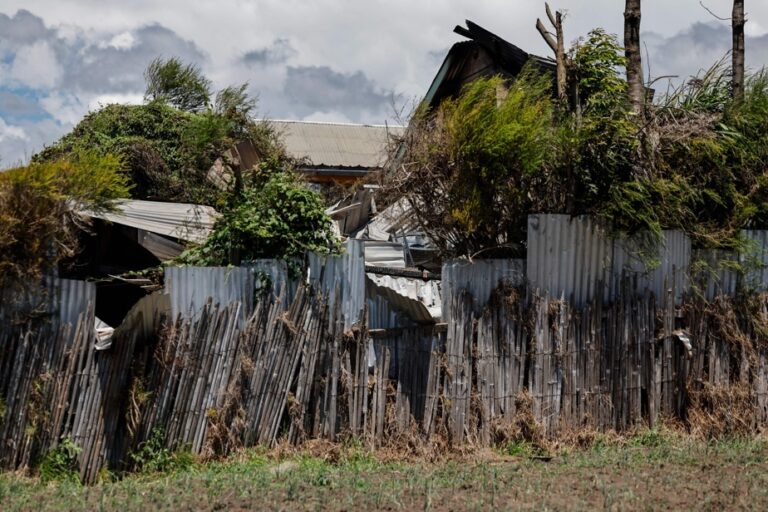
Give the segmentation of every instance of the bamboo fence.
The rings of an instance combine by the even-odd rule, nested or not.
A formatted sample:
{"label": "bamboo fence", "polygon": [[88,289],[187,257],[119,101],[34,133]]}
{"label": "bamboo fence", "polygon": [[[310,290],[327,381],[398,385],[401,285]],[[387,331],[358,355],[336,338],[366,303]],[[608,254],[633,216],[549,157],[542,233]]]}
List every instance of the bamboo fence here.
{"label": "bamboo fence", "polygon": [[[75,326],[41,322],[0,325],[0,466],[5,469],[31,468],[67,437],[81,448],[78,460],[82,481],[93,482],[104,467],[114,471],[131,470],[131,454],[158,431],[168,449],[185,449],[210,458],[244,447],[288,442],[296,444],[319,438],[334,440],[352,436],[378,448],[413,439],[426,443],[441,436],[454,446],[493,444],[498,425],[511,424],[521,412],[531,413],[544,434],[552,438],[573,429],[626,430],[640,424],[655,425],[665,417],[687,421],[704,410],[710,417],[735,411],[736,402],[726,400],[729,390],[740,393],[738,421],[754,428],[768,421],[768,350],[762,325],[768,323],[764,298],[748,314],[724,297],[712,303],[690,300],[676,307],[674,289],[662,297],[626,291],[610,306],[599,301],[574,309],[565,300],[537,296],[531,290],[500,287],[482,311],[473,309],[474,298],[465,290],[457,290],[449,300],[451,324],[368,331],[365,312],[354,323],[344,318],[338,301],[344,294],[301,284],[288,302],[285,291],[259,298],[245,323],[241,323],[243,303],[208,304],[194,317],[179,316],[170,324],[157,317],[154,334],[147,336],[139,326],[122,328],[108,351],[94,351],[92,310],[84,311]],[[530,396],[530,411],[518,411],[520,394]]]}

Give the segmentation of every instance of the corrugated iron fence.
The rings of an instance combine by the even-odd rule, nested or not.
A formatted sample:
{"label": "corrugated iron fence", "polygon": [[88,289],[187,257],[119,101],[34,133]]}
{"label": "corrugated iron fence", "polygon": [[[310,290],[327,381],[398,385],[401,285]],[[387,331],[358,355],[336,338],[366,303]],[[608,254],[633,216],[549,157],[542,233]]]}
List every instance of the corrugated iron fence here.
{"label": "corrugated iron fence", "polygon": [[[408,284],[394,294],[379,293],[386,281],[366,280],[363,243],[351,241],[342,256],[311,255],[306,277],[291,281],[284,267],[263,262],[246,269],[168,269],[165,293],[148,296],[134,307],[105,350],[94,350],[93,285],[59,280],[43,287],[49,299],[24,308],[4,301],[0,311],[0,465],[7,470],[33,466],[66,437],[79,446],[78,462],[83,481],[92,482],[103,468],[129,471],[135,462],[131,456],[150,438],[160,437],[169,449],[187,449],[207,456],[223,454],[244,446],[355,435],[374,447],[394,443],[429,443],[439,438],[454,445],[495,443],[522,414],[531,414],[547,436],[582,427],[623,430],[639,423],[654,424],[665,415],[685,420],[695,411],[710,411],[712,393],[737,392],[743,410],[739,420],[753,426],[767,422],[768,348],[761,340],[768,322],[765,297],[752,294],[748,306],[736,306],[733,298],[715,294],[723,289],[713,285],[713,300],[687,292],[693,279],[676,271],[691,254],[689,243],[672,233],[655,269],[615,274],[617,247],[597,251],[612,258],[595,266],[587,251],[568,251],[563,237],[586,244],[567,229],[594,229],[587,222],[557,218],[538,223],[537,230],[555,222],[559,230],[546,241],[533,241],[528,261],[452,262],[443,267],[441,322],[424,323],[427,306],[413,307],[411,296],[431,295]],[[24,322],[12,321],[23,308],[28,314]],[[31,292],[21,303],[35,303]],[[555,273],[558,257],[564,270]]]}

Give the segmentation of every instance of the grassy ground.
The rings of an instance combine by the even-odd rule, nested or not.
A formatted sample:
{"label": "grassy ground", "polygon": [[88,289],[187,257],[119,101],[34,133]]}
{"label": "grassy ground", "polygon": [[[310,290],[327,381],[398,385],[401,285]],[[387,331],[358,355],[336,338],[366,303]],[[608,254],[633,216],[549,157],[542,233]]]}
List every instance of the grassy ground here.
{"label": "grassy ground", "polygon": [[768,510],[768,442],[758,439],[706,443],[650,433],[619,443],[607,443],[600,439],[589,448],[558,451],[551,459],[532,457],[532,450],[525,445],[512,445],[503,452],[482,452],[434,463],[380,461],[358,449],[346,449],[336,463],[308,455],[276,458],[252,450],[224,462],[196,465],[172,472],[137,475],[88,487],[66,482],[43,484],[38,480],[8,474],[0,476],[0,509],[7,510],[244,510],[248,509],[349,510],[383,509],[388,510],[483,510],[490,508],[518,510],[584,510],[731,509]]}

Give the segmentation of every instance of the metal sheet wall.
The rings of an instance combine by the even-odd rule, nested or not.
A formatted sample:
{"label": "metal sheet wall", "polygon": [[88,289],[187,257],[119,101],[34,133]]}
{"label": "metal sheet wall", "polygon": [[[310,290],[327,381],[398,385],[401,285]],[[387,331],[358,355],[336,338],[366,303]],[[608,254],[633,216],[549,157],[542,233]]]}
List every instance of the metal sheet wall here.
{"label": "metal sheet wall", "polygon": [[526,275],[532,290],[539,293],[546,293],[554,297],[563,297],[579,307],[598,295],[608,299],[608,286],[610,270],[612,266],[612,244],[602,229],[587,216],[572,217],[568,215],[539,214],[528,217]]}
{"label": "metal sheet wall", "polygon": [[0,319],[8,318],[34,311],[47,311],[59,325],[76,325],[81,314],[85,313],[91,307],[90,315],[93,316],[93,309],[96,297],[95,283],[77,280],[63,279],[56,277],[45,277],[42,281],[8,289],[0,292]]}
{"label": "metal sheet wall", "polygon": [[254,274],[251,269],[242,267],[166,267],[165,272],[165,288],[170,297],[171,312],[174,319],[179,315],[190,318],[196,318],[210,298],[214,305],[225,307],[234,302],[241,302],[243,306],[241,310],[244,320],[253,310]]}
{"label": "metal sheet wall", "polygon": [[733,264],[738,262],[739,256],[735,252],[712,250],[699,250],[693,252],[692,261],[698,262],[696,269],[692,269],[691,281],[697,288],[697,292],[702,294],[708,300],[712,300],[719,295],[733,296],[737,292],[739,281],[739,273],[733,268]]}
{"label": "metal sheet wall", "polygon": [[[285,302],[290,303],[294,298],[298,283],[295,279],[291,279],[288,272],[288,266],[286,262],[282,260],[270,259],[260,259],[249,262],[244,266],[248,268],[255,274],[254,279],[254,285],[258,291],[266,286],[270,286],[274,295],[278,296],[285,287]],[[264,282],[262,277],[266,277],[269,282]]]}
{"label": "metal sheet wall", "polygon": [[572,217],[567,215],[540,214],[528,216],[528,243],[527,276],[531,289],[555,297],[562,297],[578,308],[599,297],[608,303],[620,292],[623,277],[628,277],[639,291],[649,289],[658,296],[664,294],[667,287],[674,287],[677,301],[681,301],[683,295],[690,287],[689,270],[691,259],[691,241],[683,231],[664,231],[654,253],[648,251],[649,244],[637,238],[611,239],[604,229],[587,216]]}
{"label": "metal sheet wall", "polygon": [[661,240],[657,242],[647,242],[655,245],[655,253],[648,254],[648,249],[643,250],[643,243],[636,239],[614,239],[613,244],[613,271],[610,277],[612,283],[613,297],[619,294],[622,276],[626,276],[636,279],[638,291],[650,290],[658,297],[662,296],[668,288],[674,287],[676,302],[682,301],[683,294],[689,290],[690,284],[689,273],[691,261],[691,240],[684,232],[677,230],[671,230],[662,232]]}
{"label": "metal sheet wall", "polygon": [[310,253],[308,257],[309,263],[309,281],[326,295],[332,305],[340,300],[345,329],[349,329],[361,321],[366,298],[365,259],[364,244],[362,240],[349,239],[344,245],[342,256],[333,256]]}
{"label": "metal sheet wall", "polygon": [[525,260],[517,259],[495,259],[491,260],[478,260],[471,262],[464,260],[453,260],[443,264],[441,278],[441,288],[443,321],[450,321],[448,314],[451,297],[465,288],[473,296],[475,312],[479,312],[488,302],[493,291],[503,282],[513,286],[519,286],[525,284]]}
{"label": "metal sheet wall", "polygon": [[[62,325],[69,324],[73,326],[77,324],[79,317],[87,311],[90,305],[90,316],[92,316],[96,298],[96,287],[94,283],[84,281],[64,279],[55,279],[54,284],[57,299],[55,305],[57,316]],[[89,324],[94,326],[94,321]]]}
{"label": "metal sheet wall", "polygon": [[745,289],[760,291],[768,291],[768,230],[743,230],[742,235],[745,240],[745,248],[740,255],[739,260],[742,265],[745,269],[744,282]]}

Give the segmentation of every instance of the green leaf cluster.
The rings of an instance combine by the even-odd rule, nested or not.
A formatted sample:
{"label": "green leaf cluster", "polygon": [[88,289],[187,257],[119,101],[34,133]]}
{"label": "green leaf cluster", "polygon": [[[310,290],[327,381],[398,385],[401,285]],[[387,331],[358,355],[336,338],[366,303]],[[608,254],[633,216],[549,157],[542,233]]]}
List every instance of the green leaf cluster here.
{"label": "green leaf cluster", "polygon": [[54,449],[47,453],[40,464],[39,470],[41,482],[45,484],[53,481],[79,483],[80,481],[77,461],[77,457],[82,450],[81,447],[77,446],[70,438],[65,438]]}
{"label": "green leaf cluster", "polygon": [[173,451],[165,447],[165,438],[164,431],[158,427],[152,430],[148,439],[139,445],[136,451],[130,453],[130,458],[133,463],[135,471],[142,473],[166,473],[186,470],[192,467],[195,462],[195,456],[188,450],[183,450]]}
{"label": "green leaf cluster", "polygon": [[279,162],[273,161],[247,176],[247,183],[241,196],[223,211],[222,217],[216,222],[213,232],[205,244],[187,251],[181,258],[181,263],[209,266],[235,264],[261,258],[280,258],[289,261],[301,260],[307,251],[326,252],[338,250],[336,237],[331,228],[331,221],[325,213],[322,198],[306,186],[295,173],[282,167]]}

